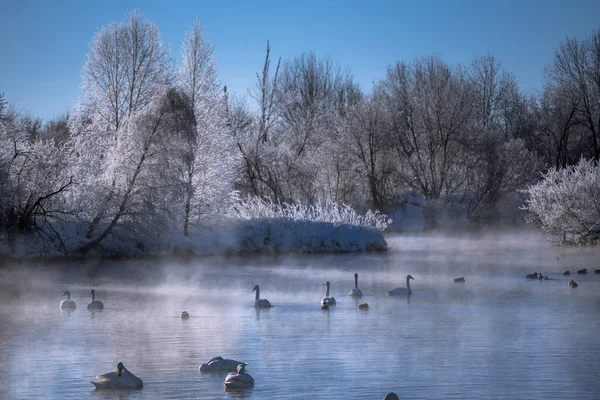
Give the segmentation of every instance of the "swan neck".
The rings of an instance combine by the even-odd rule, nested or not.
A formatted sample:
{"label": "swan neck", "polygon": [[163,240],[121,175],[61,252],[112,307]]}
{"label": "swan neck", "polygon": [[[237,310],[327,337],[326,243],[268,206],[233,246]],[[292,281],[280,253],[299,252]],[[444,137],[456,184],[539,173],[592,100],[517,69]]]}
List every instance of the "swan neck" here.
{"label": "swan neck", "polygon": [[326,285],[326,297],[329,297],[330,288],[330,284],[328,282]]}
{"label": "swan neck", "polygon": [[92,300],[93,301],[95,301],[95,292],[93,291],[91,292]]}
{"label": "swan neck", "polygon": [[258,286],[257,285],[256,290],[255,301],[258,301],[260,297],[260,290]]}
{"label": "swan neck", "polygon": [[358,280],[358,275],[355,275],[355,289],[358,289],[358,282],[357,284]]}
{"label": "swan neck", "polygon": [[406,282],[407,287],[409,290],[410,292],[410,280],[408,276],[407,275]]}
{"label": "swan neck", "polygon": [[67,291],[66,293],[67,301],[71,300],[70,299],[70,293]]}

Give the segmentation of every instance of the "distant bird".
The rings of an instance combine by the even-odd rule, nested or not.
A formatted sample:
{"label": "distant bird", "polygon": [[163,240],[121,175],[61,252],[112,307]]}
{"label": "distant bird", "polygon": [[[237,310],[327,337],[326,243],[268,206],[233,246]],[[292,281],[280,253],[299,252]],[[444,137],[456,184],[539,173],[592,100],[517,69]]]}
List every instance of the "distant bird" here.
{"label": "distant bird", "polygon": [[247,366],[249,364],[230,359],[223,359],[222,357],[218,356],[212,358],[206,363],[201,364],[199,368],[201,372],[215,372],[236,371],[239,365]]}
{"label": "distant bird", "polygon": [[409,280],[414,279],[411,275],[407,275],[406,280],[406,287],[400,287],[392,289],[393,290],[388,291],[389,295],[411,295],[412,293]]}
{"label": "distant bird", "polygon": [[90,301],[87,305],[88,310],[102,310],[103,308],[103,304],[100,300],[96,300],[95,297],[95,290],[92,289],[90,293],[91,297],[92,297],[92,301]]}
{"label": "distant bird", "polygon": [[585,269],[578,270],[577,273],[580,274],[587,274],[587,269],[583,268]]}
{"label": "distant bird", "polygon": [[600,274],[600,269],[597,269],[593,272],[595,272],[595,274]]}
{"label": "distant bird", "polygon": [[247,366],[249,364],[230,359],[223,359],[222,357],[218,356],[211,358],[206,364],[201,364],[199,368],[201,372],[215,372],[236,371],[239,365]]}
{"label": "distant bird", "polygon": [[259,308],[271,308],[272,306],[270,303],[267,299],[260,299],[260,289],[258,285],[255,285],[252,291],[256,291],[254,306],[254,307]]}
{"label": "distant bird", "polygon": [[384,398],[384,400],[399,400],[399,397],[393,392],[389,392]]}
{"label": "distant bird", "polygon": [[578,286],[578,284],[573,280],[572,279],[569,283],[569,287],[573,288],[577,288]]}
{"label": "distant bird", "polygon": [[76,303],[72,300],[70,300],[70,293],[69,291],[65,291],[62,296],[66,296],[68,298],[65,300],[61,301],[60,306],[61,309],[69,309],[73,310],[76,309]]}
{"label": "distant bird", "polygon": [[363,303],[363,304],[358,305],[358,309],[360,310],[365,311],[369,309],[369,305],[367,303]]}
{"label": "distant bird", "polygon": [[566,276],[570,276],[571,274],[569,270],[568,270],[566,271],[565,271],[563,275]]}
{"label": "distant bird", "polygon": [[180,318],[186,320],[187,318],[188,320],[190,316],[188,312],[186,311],[182,311],[180,315]]}
{"label": "distant bird", "polygon": [[465,278],[463,277],[459,277],[461,278],[455,278],[453,279],[455,283],[463,283],[465,282]]}
{"label": "distant bird", "polygon": [[225,388],[235,389],[239,389],[252,388],[254,385],[254,380],[249,374],[245,372],[245,367],[242,363],[237,366],[237,372],[232,372],[228,374],[225,380],[224,384]]}
{"label": "distant bird", "polygon": [[119,362],[117,366],[117,371],[111,372],[96,376],[96,380],[90,382],[98,389],[139,389],[143,387],[143,383],[141,379],[136,376],[125,368],[122,362]]}
{"label": "distant bird", "polygon": [[538,279],[538,273],[536,272],[532,273],[534,274],[530,274],[526,275],[526,278],[529,279]]}
{"label": "distant bird", "polygon": [[361,290],[359,289],[358,288],[358,282],[357,284],[358,278],[358,274],[356,273],[354,274],[355,282],[355,288],[354,288],[350,291],[349,296],[357,297],[361,297],[363,295]]}
{"label": "distant bird", "polygon": [[326,285],[326,294],[324,298],[322,298],[321,303],[322,306],[334,306],[336,305],[336,301],[334,297],[330,297],[330,283],[331,282],[327,281],[322,285]]}
{"label": "distant bird", "polygon": [[550,278],[548,276],[544,275],[543,278],[540,274],[540,280],[549,280]]}

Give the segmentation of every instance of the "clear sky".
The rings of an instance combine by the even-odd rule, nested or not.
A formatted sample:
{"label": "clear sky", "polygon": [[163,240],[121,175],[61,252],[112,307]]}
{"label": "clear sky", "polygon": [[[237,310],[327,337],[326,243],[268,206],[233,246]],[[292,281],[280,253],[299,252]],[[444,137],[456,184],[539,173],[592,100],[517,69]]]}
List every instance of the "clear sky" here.
{"label": "clear sky", "polygon": [[80,90],[81,72],[92,37],[99,28],[137,8],[148,18],[158,24],[164,40],[176,61],[180,61],[180,44],[190,24],[199,17],[209,40],[214,44],[220,79],[230,90],[243,94],[253,84],[257,71],[261,71],[267,39],[271,42],[273,56],[289,59],[309,50],[320,56],[328,55],[342,68],[349,69],[365,90],[370,90],[374,81],[383,77],[387,66],[399,60],[411,61],[418,57],[436,55],[451,64],[467,64],[475,57],[490,53],[496,56],[507,70],[515,74],[522,90],[534,93],[542,88],[544,66],[552,61],[556,49],[566,37],[584,38],[600,28],[600,0],[506,0],[488,1],[366,0],[362,1],[292,0],[260,1],[155,0],[151,1],[111,0],[96,1],[76,0],[4,0],[0,5],[0,91],[7,99],[31,114],[47,120],[66,113],[82,94]]}

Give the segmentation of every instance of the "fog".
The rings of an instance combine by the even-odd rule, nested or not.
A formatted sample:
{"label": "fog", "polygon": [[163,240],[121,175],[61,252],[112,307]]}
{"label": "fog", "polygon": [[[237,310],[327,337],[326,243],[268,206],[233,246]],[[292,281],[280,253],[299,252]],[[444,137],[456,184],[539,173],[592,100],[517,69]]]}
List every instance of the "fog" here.
{"label": "fog", "polygon": [[[354,397],[378,398],[393,390],[410,398],[440,398],[451,392],[470,399],[521,394],[528,398],[542,398],[550,390],[579,398],[593,398],[600,384],[585,379],[587,367],[577,362],[575,349],[585,346],[589,358],[600,362],[600,348],[595,343],[600,322],[600,275],[594,274],[599,248],[555,248],[534,232],[490,232],[450,236],[439,233],[389,236],[387,253],[349,254],[303,254],[270,256],[210,257],[185,260],[162,259],[74,261],[4,264],[0,269],[0,361],[7,372],[0,380],[0,397],[75,398],[99,395],[88,382],[97,374],[112,371],[119,360],[144,381],[144,389],[124,397],[149,398],[188,398],[204,392],[208,397],[297,398],[299,392],[313,398],[342,398],[330,381],[332,373]],[[199,365],[218,355],[250,363],[246,369],[256,380],[255,389],[242,393],[224,393],[222,384],[225,376],[199,373]],[[407,273],[412,275],[413,296],[389,297],[386,291],[404,285]],[[331,295],[337,299],[337,306],[323,312],[319,301],[325,294],[324,281],[331,281]],[[260,294],[274,305],[272,309],[254,310],[254,284],[260,285]],[[78,308],[71,312],[58,310],[63,291],[69,290]],[[104,311],[91,312],[86,309],[91,288],[96,290],[96,298],[104,302]],[[363,296],[357,300],[348,296],[357,272]],[[548,281],[526,280],[525,275],[534,271],[550,276]],[[544,387],[534,382],[543,373],[552,381]],[[371,308],[366,312],[356,310],[357,304],[367,302]],[[192,316],[186,322],[178,316],[184,309]],[[568,288],[570,278],[580,283],[577,289]],[[464,276],[465,283],[455,284],[452,278]],[[577,269],[588,268],[588,275],[577,275]],[[568,268],[572,276],[562,276]]]}

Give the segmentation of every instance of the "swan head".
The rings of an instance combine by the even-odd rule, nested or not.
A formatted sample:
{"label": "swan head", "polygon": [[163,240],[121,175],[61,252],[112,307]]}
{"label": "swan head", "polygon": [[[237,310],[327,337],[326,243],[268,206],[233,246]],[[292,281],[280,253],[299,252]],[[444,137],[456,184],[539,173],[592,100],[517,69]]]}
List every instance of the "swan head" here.
{"label": "swan head", "polygon": [[70,293],[69,291],[65,291],[62,296],[64,296],[62,297],[66,296],[68,301],[70,298]]}
{"label": "swan head", "polygon": [[355,273],[354,276],[356,280],[358,277],[358,273]]}
{"label": "swan head", "polygon": [[328,281],[327,281],[322,284],[325,285],[328,287],[330,286],[330,282]]}
{"label": "swan head", "polygon": [[94,297],[95,295],[95,291],[93,288],[90,293],[90,296]]}
{"label": "swan head", "polygon": [[121,376],[122,374],[122,372],[124,368],[124,366],[122,362],[120,362],[117,364],[118,376]]}
{"label": "swan head", "polygon": [[407,275],[407,280],[413,279],[414,281],[414,279],[411,275]]}
{"label": "swan head", "polygon": [[259,290],[259,286],[257,285],[256,284],[252,290],[253,291],[255,291]]}
{"label": "swan head", "polygon": [[245,368],[244,364],[239,364],[237,367],[237,374],[240,375],[245,373]]}

